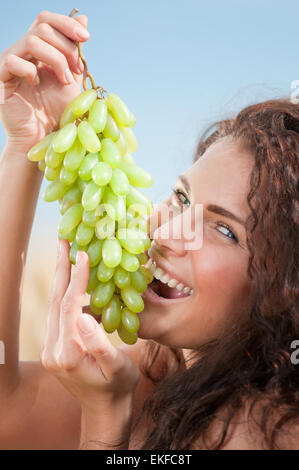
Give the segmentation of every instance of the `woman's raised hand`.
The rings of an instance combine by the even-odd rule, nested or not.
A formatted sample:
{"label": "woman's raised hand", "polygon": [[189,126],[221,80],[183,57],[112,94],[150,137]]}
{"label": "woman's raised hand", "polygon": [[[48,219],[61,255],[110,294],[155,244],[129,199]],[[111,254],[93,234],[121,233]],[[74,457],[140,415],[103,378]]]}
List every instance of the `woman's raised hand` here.
{"label": "woman's raised hand", "polygon": [[0,57],[0,116],[6,131],[8,141],[26,152],[47,134],[58,126],[61,114],[68,103],[79,94],[82,80],[83,65],[78,55],[76,41],[85,42],[90,37],[87,28],[87,16],[79,15],[74,19],[66,16],[46,11],[42,11],[37,17],[25,35],[12,46],[3,52]]}
{"label": "woman's raised hand", "polygon": [[41,355],[41,360],[44,367],[55,375],[78,401],[83,409],[96,412],[107,409],[111,405],[126,399],[132,395],[139,381],[139,372],[136,366],[124,351],[113,346],[109,340],[102,326],[90,315],[82,312],[83,303],[89,275],[89,262],[88,255],[82,251],[78,252],[77,261],[71,274],[71,264],[69,260],[69,244],[65,241],[60,241],[56,274],[50,299],[49,306],[47,331],[45,345]]}

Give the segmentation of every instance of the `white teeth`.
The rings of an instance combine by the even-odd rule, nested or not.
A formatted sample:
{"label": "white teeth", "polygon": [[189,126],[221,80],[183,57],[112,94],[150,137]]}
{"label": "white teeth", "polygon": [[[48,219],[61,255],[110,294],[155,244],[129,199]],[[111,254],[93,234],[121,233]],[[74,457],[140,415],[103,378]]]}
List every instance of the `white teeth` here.
{"label": "white teeth", "polygon": [[165,284],[168,283],[169,279],[170,279],[168,274],[166,274],[162,276],[160,280],[161,282]]}
{"label": "white teeth", "polygon": [[[152,274],[156,279],[161,281],[162,283],[166,284],[171,288],[175,288],[179,291],[182,291],[186,294],[192,295],[194,290],[187,286],[184,286],[184,284],[173,278],[170,278],[169,274],[165,273],[162,268],[158,267],[157,266],[155,261],[151,258],[150,257],[145,266],[148,270],[149,269]],[[147,253],[150,255],[150,252]]]}
{"label": "white teeth", "polygon": [[156,268],[154,276],[156,279],[160,280],[163,275],[163,270],[160,268]]}
{"label": "white teeth", "polygon": [[176,287],[176,286],[178,283],[178,281],[174,279],[172,279],[168,282],[168,286],[172,288]]}

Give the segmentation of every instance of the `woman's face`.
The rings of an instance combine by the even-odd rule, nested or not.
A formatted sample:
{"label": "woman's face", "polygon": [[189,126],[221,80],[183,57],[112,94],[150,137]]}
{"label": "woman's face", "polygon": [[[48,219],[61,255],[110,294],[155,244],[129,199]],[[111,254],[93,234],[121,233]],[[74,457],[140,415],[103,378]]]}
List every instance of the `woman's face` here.
{"label": "woman's face", "polygon": [[[253,163],[252,155],[237,142],[229,137],[225,137],[210,146],[202,157],[177,180],[174,187],[175,191],[163,204],[157,207],[150,220],[151,233],[153,241],[149,254],[163,270],[162,275],[168,274],[170,279],[175,279],[185,286],[192,288],[193,292],[174,299],[180,291],[158,281],[153,288],[157,294],[149,287],[144,295],[145,310],[139,314],[140,323],[139,336],[145,339],[151,339],[171,347],[194,349],[209,340],[221,336],[226,328],[231,326],[248,315],[250,308],[250,281],[247,272],[249,254],[246,244],[246,235],[244,223],[250,212],[246,199],[249,189],[249,178]],[[202,246],[191,246],[185,235],[177,237],[177,228],[186,219],[187,211],[191,214],[192,226],[200,227],[200,210],[193,210],[202,203]],[[171,215],[161,223],[161,219],[166,207],[173,211]]]}

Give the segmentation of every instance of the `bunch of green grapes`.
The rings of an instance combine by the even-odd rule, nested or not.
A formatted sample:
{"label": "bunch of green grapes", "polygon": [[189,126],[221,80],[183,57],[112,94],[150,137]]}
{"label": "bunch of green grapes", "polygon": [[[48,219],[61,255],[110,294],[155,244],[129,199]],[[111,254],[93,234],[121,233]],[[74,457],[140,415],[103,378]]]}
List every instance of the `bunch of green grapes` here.
{"label": "bunch of green grapes", "polygon": [[152,211],[152,202],[136,188],[149,188],[152,184],[152,177],[148,172],[137,166],[131,154],[137,150],[137,141],[132,129],[136,121],[134,116],[123,101],[116,95],[111,93],[105,99],[102,92],[100,98],[96,87],[84,91],[67,106],[61,118],[59,130],[47,136],[30,150],[28,156],[29,160],[36,161],[50,183],[43,194],[46,202],[59,201],[61,217],[58,230],[60,238],[66,240],[71,244],[70,253],[70,262],[75,263],[77,251],[84,250],[89,256],[90,273],[87,291],[90,296],[90,308],[95,315],[101,315],[102,324],[107,332],[111,333],[117,330],[119,336],[125,343],[132,344],[136,343],[139,324],[138,314],[144,309],[142,294],[152,280],[152,274],[143,266],[148,259],[145,253],[151,243],[148,235],[148,216]]}

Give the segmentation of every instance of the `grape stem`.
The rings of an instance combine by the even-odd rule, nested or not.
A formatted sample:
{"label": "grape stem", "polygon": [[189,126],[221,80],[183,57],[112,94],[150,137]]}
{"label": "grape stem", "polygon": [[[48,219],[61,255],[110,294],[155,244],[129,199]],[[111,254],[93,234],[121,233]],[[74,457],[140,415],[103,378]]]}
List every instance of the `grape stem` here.
{"label": "grape stem", "polygon": [[[97,92],[99,89],[101,96],[102,100],[104,97],[104,92],[108,92],[103,87],[99,86],[97,86],[94,79],[92,74],[88,71],[88,68],[87,63],[82,50],[82,46],[80,42],[76,42],[76,43],[78,50],[79,57],[80,57],[82,61],[84,66],[83,77],[83,87],[85,91],[88,89],[87,80],[88,77],[89,79],[93,90],[94,88]],[[75,14],[76,14],[80,11],[77,8],[73,8],[69,16],[73,18]]]}

